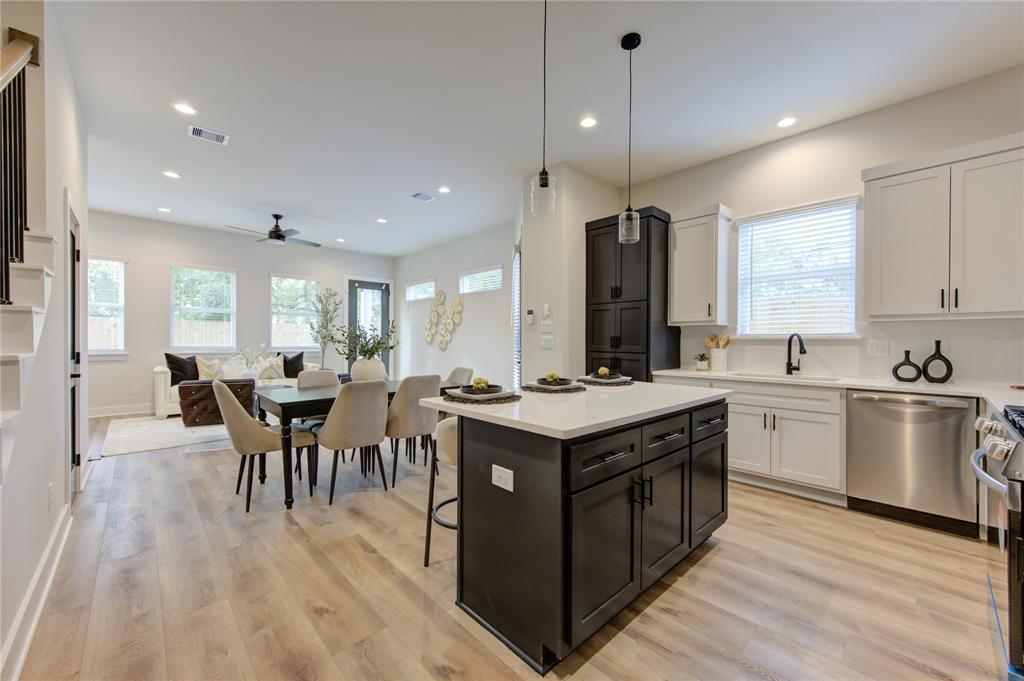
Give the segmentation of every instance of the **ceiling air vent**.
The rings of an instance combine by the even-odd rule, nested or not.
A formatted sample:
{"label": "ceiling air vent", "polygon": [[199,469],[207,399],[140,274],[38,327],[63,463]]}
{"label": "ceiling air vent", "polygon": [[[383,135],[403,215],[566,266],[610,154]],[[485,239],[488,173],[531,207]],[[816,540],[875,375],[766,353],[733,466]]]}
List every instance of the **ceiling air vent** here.
{"label": "ceiling air vent", "polygon": [[434,200],[437,196],[430,194],[421,192],[417,192],[413,194],[412,193],[411,197],[421,202],[428,203]]}
{"label": "ceiling air vent", "polygon": [[230,140],[230,136],[225,134],[202,128],[192,125],[188,126],[188,135],[191,137],[218,144],[223,146],[227,146]]}

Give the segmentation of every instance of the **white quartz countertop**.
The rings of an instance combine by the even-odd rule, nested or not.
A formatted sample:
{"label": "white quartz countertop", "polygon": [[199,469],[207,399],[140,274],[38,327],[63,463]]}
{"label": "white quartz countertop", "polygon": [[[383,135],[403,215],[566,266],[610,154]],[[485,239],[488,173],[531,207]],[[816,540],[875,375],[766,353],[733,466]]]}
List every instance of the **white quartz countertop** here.
{"label": "white quartz countertop", "polygon": [[889,378],[833,377],[837,380],[823,380],[782,374],[775,376],[752,376],[744,372],[701,371],[682,369],[668,369],[651,372],[656,379],[674,377],[715,381],[727,381],[748,382],[843,389],[850,388],[854,389],[887,391],[920,394],[946,395],[979,398],[985,400],[993,410],[1000,411],[1008,404],[1024,405],[1024,391],[1011,389],[1008,384],[994,384],[956,381],[955,377],[948,383],[930,383],[922,379],[912,383],[899,382]]}
{"label": "white quartz countertop", "polygon": [[420,405],[449,413],[560,439],[569,439],[653,418],[726,398],[732,394],[732,390],[637,382],[628,386],[586,386],[586,392],[558,394],[523,392],[521,401],[505,404],[479,405],[445,401],[439,397],[421,399]]}

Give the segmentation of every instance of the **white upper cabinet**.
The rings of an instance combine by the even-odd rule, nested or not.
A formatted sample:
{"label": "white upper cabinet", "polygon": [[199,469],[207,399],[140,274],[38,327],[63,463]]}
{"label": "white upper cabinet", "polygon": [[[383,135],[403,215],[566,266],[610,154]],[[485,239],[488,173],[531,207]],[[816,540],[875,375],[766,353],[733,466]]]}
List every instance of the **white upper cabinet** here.
{"label": "white upper cabinet", "polygon": [[913,315],[942,313],[946,309],[949,251],[949,167],[941,167],[879,179],[867,184],[866,254],[865,281],[867,308],[871,315]]}
{"label": "white upper cabinet", "polygon": [[669,276],[669,325],[726,325],[728,321],[727,293],[728,289],[728,228],[731,223],[731,213],[722,204],[713,204],[692,217],[673,222],[670,235]]}
{"label": "white upper cabinet", "polygon": [[961,313],[1024,313],[1024,177],[1024,148],[953,164],[951,168],[950,218],[950,285],[953,291],[953,311]]}
{"label": "white upper cabinet", "polygon": [[866,188],[865,261],[865,309],[870,319],[977,318],[1023,316],[1024,309],[1024,219],[1024,133],[934,154],[917,162],[909,161],[863,171]]}

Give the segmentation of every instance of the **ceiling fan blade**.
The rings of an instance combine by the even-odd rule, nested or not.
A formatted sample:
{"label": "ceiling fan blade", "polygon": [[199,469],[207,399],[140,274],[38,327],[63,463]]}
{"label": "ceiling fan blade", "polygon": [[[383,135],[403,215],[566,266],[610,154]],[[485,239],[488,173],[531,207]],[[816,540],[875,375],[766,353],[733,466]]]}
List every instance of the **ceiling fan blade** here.
{"label": "ceiling fan blade", "polygon": [[298,230],[292,229],[282,230],[281,234],[286,237],[290,237],[299,234]]}
{"label": "ceiling fan blade", "polygon": [[224,226],[228,228],[249,233],[254,234],[264,235],[265,232],[253,230],[225,224]]}
{"label": "ceiling fan blade", "polygon": [[259,239],[255,242],[258,243],[265,242],[270,240],[269,238],[265,237],[260,239]]}
{"label": "ceiling fan blade", "polygon": [[294,238],[288,238],[286,243],[293,243],[307,246],[317,248],[321,247],[321,244],[306,240]]}

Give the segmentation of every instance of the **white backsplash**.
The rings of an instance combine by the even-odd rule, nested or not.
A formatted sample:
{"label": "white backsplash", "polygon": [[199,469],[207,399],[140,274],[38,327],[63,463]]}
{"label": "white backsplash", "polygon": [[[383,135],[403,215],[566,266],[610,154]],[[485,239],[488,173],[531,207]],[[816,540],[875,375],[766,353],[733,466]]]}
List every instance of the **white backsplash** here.
{"label": "white backsplash", "polygon": [[[799,355],[803,373],[873,378],[890,378],[892,366],[903,359],[904,350],[911,349],[911,359],[920,365],[934,350],[934,340],[942,340],[942,353],[954,364],[953,382],[1010,383],[1024,382],[1024,319],[1009,320],[861,323],[858,328],[861,338],[846,340],[805,339],[807,355]],[[786,357],[785,340],[734,340],[728,349],[728,367],[730,371],[784,372]],[[694,355],[705,350],[703,339],[706,335],[727,332],[718,327],[687,327],[682,329],[681,368],[694,368]],[[886,340],[889,344],[887,357],[868,356],[868,340]]]}

